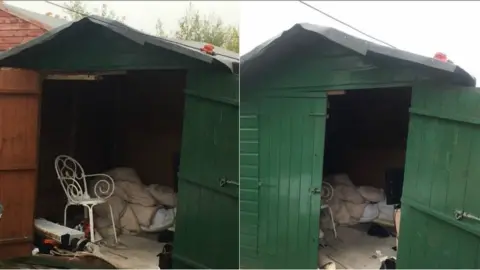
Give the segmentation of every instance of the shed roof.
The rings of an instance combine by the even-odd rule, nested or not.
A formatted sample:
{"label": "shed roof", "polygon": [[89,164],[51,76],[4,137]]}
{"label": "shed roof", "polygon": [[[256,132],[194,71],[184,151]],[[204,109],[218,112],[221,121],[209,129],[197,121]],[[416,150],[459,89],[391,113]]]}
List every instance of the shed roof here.
{"label": "shed roof", "polygon": [[[140,45],[151,45],[182,54],[195,59],[210,63],[217,63],[229,69],[234,73],[238,73],[239,65],[239,54],[220,48],[215,48],[216,54],[213,56],[200,51],[204,44],[199,42],[188,41],[158,37],[146,34],[136,30],[124,24],[116,21],[93,15],[74,22],[68,22],[51,30],[43,35],[11,49],[0,55],[0,66],[14,66],[15,58],[31,50],[36,47],[45,45],[59,35],[66,32],[75,31],[80,27],[88,24],[94,27],[101,27],[118,34]],[[76,50],[79,48],[71,48]]]}
{"label": "shed roof", "polygon": [[64,19],[52,17],[52,16],[45,15],[27,10],[22,8],[10,5],[2,2],[0,5],[0,9],[11,14],[15,16],[31,23],[46,30],[50,30],[65,24],[69,22]]}
{"label": "shed roof", "polygon": [[285,57],[285,53],[288,49],[293,48],[300,42],[317,42],[318,39],[312,39],[312,37],[323,37],[322,42],[332,42],[359,54],[366,57],[370,57],[375,55],[387,57],[394,60],[405,61],[415,65],[445,71],[451,73],[463,84],[470,86],[475,86],[477,80],[462,68],[452,63],[447,63],[431,58],[419,55],[409,52],[393,48],[382,46],[372,42],[359,38],[353,36],[334,28],[310,24],[311,23],[300,23],[295,25],[291,28],[259,45],[251,51],[241,57],[241,73],[244,74],[248,70],[274,59]]}

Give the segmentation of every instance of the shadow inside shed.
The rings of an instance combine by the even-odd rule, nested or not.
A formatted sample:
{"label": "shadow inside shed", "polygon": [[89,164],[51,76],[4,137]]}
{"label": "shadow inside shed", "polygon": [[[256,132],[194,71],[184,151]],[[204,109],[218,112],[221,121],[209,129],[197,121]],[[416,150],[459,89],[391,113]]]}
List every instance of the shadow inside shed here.
{"label": "shadow inside shed", "polygon": [[[63,213],[67,198],[57,177],[54,166],[56,156],[64,154],[75,158],[83,167],[87,174],[100,173],[119,167],[125,167],[134,169],[145,186],[156,184],[169,187],[177,191],[177,178],[182,132],[186,72],[181,70],[170,71],[138,71],[117,75],[105,75],[99,80],[44,80],[41,102],[41,126],[39,140],[39,173],[37,189],[36,217],[42,217],[63,224]],[[72,220],[76,216],[83,217],[83,209],[71,206],[68,212],[68,225],[77,225],[79,220]]]}
{"label": "shadow inside shed", "polygon": [[[395,170],[403,171],[408,130],[411,88],[390,88],[388,89],[361,89],[328,95],[328,115],[326,127],[324,166],[325,182],[333,187],[333,196],[322,203],[331,207],[335,221],[341,226],[337,228],[337,238],[334,237],[333,229],[328,211],[321,211],[320,237],[325,246],[319,250],[319,262],[320,266],[329,261],[337,262],[338,267],[375,268],[379,266],[379,256],[396,256],[396,252],[391,248],[395,246],[394,206],[387,202],[384,190],[391,190],[387,185],[386,175]],[[385,228],[384,235],[371,235],[378,227],[371,228],[371,223]],[[357,187],[349,190],[348,186]],[[381,254],[371,253],[374,251]]]}

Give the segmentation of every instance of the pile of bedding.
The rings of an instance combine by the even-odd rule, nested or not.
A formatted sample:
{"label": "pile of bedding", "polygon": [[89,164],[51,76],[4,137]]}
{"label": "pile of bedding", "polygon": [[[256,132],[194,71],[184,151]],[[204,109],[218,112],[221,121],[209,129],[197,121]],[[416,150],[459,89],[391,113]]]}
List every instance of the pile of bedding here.
{"label": "pile of bedding", "polygon": [[[393,224],[393,206],[387,205],[384,190],[368,186],[362,186],[356,187],[346,174],[338,174],[326,177],[324,180],[333,186],[333,195],[329,201],[321,203],[327,203],[332,210],[334,222],[340,225],[353,225],[359,223],[371,222],[378,219],[382,220],[387,222],[391,220]],[[331,228],[330,216],[324,210],[321,214],[321,228]]]}
{"label": "pile of bedding", "polygon": [[[171,188],[154,184],[147,186],[142,183],[140,178],[133,168],[116,168],[107,172],[114,180],[115,186],[113,194],[107,201],[112,206],[113,214],[117,231],[117,234],[137,234],[141,232],[156,232],[164,230],[172,226],[175,220],[176,204],[176,195]],[[95,228],[102,237],[110,239],[113,235],[113,231],[109,208],[108,204],[101,204],[94,207],[94,220]],[[91,187],[95,184],[94,180]]]}

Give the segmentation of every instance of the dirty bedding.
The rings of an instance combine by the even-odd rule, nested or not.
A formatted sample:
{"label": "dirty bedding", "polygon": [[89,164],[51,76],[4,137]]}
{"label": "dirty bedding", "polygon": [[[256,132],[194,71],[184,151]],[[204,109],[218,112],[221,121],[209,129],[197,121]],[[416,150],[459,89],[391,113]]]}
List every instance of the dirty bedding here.
{"label": "dirty bedding", "polygon": [[[329,205],[332,211],[334,221],[339,225],[343,225],[348,226],[360,223],[367,223],[371,222],[378,223],[385,225],[393,226],[394,209],[392,205],[387,205],[384,190],[368,186],[355,186],[346,174],[338,174],[326,177],[324,181],[333,187],[333,193],[327,201],[321,202]],[[332,229],[330,218],[327,212],[322,211],[321,216],[321,228],[328,229]]]}
{"label": "dirty bedding", "polygon": [[[133,168],[116,168],[107,172],[114,180],[115,185],[113,194],[107,201],[112,207],[115,223],[116,221],[117,234],[127,234],[134,235],[143,232],[157,232],[165,230],[174,224],[176,208],[176,195],[171,188],[154,184],[147,186],[142,183],[140,178]],[[94,217],[95,226],[99,234],[104,238],[113,238],[113,230],[110,215],[110,210],[108,204],[102,204],[94,207]],[[95,186],[95,181],[93,181],[91,186]]]}

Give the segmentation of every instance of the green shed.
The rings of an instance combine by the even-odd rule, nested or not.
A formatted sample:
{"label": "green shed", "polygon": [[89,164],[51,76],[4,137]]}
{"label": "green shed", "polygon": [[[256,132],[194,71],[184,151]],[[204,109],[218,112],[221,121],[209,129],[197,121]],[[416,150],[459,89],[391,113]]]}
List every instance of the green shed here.
{"label": "green shed", "polygon": [[[480,187],[480,126],[480,89],[475,88],[476,79],[454,64],[375,44],[352,36],[332,28],[306,24],[297,24],[290,29],[262,44],[241,58],[240,141],[240,264],[242,268],[279,268],[316,269],[323,255],[348,268],[375,268],[380,266],[379,256],[398,256],[397,268],[480,268],[480,229],[479,225],[480,207],[476,189]],[[320,216],[325,216],[321,203],[322,181],[332,174],[346,174],[354,185],[386,188],[386,170],[404,168],[401,223],[399,236],[398,255],[390,248],[396,244],[394,238],[382,239],[368,236],[358,217],[354,217],[348,208],[350,226],[337,226],[337,239],[331,236],[326,246],[319,247],[320,239],[334,233],[330,230],[319,231]],[[362,198],[364,212],[367,205],[378,205]],[[387,251],[374,244],[390,244]]]}
{"label": "green shed", "polygon": [[[239,59],[238,54],[215,47],[213,55],[203,51],[203,43],[154,37],[135,30],[121,23],[96,16],[89,16],[78,21],[66,24],[0,55],[0,67],[0,80],[4,86],[0,91],[0,156],[3,163],[0,167],[0,201],[4,208],[0,226],[0,249],[3,257],[25,256],[31,253],[33,217],[42,217],[63,223],[63,213],[66,197],[54,172],[54,157],[64,153],[78,160],[88,173],[98,173],[114,167],[130,167],[135,169],[144,184],[158,184],[178,189],[173,259],[175,268],[213,268],[238,269],[238,79]],[[162,250],[147,250],[153,254],[153,261]]]}

